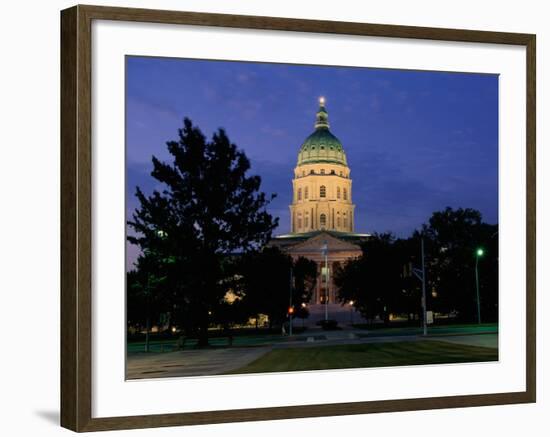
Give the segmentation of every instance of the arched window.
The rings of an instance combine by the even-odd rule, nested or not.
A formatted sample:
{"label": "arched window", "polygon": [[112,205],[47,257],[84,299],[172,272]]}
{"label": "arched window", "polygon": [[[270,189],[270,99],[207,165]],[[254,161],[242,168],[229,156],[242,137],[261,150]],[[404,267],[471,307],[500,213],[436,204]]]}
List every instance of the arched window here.
{"label": "arched window", "polygon": [[323,184],[321,187],[320,185],[320,196],[321,198],[325,198],[326,196],[326,188]]}
{"label": "arched window", "polygon": [[325,174],[325,170],[323,169],[321,169],[321,174],[324,175]]}
{"label": "arched window", "polygon": [[302,227],[302,218],[301,214],[298,214],[298,228],[301,229]]}
{"label": "arched window", "polygon": [[307,230],[309,227],[309,217],[307,212],[305,215],[304,224],[304,226]]}
{"label": "arched window", "polygon": [[346,200],[347,200],[347,188],[343,188],[343,199]]}
{"label": "arched window", "polygon": [[299,202],[302,198],[302,190],[300,187],[297,192],[297,199]]}
{"label": "arched window", "polygon": [[310,171],[310,174],[315,174],[315,172],[312,168]]}
{"label": "arched window", "polygon": [[341,197],[341,192],[340,187],[337,187],[337,199],[340,199]]}
{"label": "arched window", "polygon": [[337,227],[340,228],[341,226],[341,219],[339,211],[337,214]]}
{"label": "arched window", "polygon": [[344,213],[343,221],[343,225],[346,230],[348,226],[348,221],[346,213]]}
{"label": "arched window", "polygon": [[320,223],[321,227],[325,227],[326,225],[326,216],[325,214],[321,214],[320,217]]}
{"label": "arched window", "polygon": [[307,199],[308,199],[309,195],[308,191],[308,187],[306,186],[304,189],[304,198]]}

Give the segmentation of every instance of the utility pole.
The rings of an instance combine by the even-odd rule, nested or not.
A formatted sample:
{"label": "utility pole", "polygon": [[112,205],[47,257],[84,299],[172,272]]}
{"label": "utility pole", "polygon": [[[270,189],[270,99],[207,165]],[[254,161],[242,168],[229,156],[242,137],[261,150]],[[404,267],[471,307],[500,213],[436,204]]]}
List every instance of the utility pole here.
{"label": "utility pole", "polygon": [[293,308],[293,301],[292,297],[293,291],[293,268],[291,264],[290,270],[289,291],[289,336],[292,336],[292,328]]}
{"label": "utility pole", "polygon": [[421,300],[423,316],[423,335],[426,336],[427,334],[427,313],[426,290],[426,280],[425,267],[424,244],[424,238],[422,235],[421,240],[421,269],[415,268],[413,267],[411,270],[414,275],[422,282],[422,296]]}
{"label": "utility pole", "polygon": [[324,272],[325,286],[325,321],[328,320],[328,306],[329,286],[329,282],[328,261],[328,245],[326,241],[325,241],[323,246],[323,250],[325,266]]}
{"label": "utility pole", "polygon": [[423,335],[426,336],[427,334],[427,316],[426,293],[425,269],[424,248],[424,239],[425,238],[421,237],[421,258],[422,280],[422,296],[423,318]]}

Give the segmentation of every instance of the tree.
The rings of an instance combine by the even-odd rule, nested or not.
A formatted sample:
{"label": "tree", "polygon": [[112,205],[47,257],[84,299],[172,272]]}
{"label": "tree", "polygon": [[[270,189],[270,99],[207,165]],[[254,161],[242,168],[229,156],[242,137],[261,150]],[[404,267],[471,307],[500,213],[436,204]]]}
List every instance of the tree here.
{"label": "tree", "polygon": [[240,259],[241,286],[244,295],[243,302],[247,309],[249,315],[257,319],[260,314],[268,315],[270,330],[275,325],[281,324],[285,321],[291,301],[294,309],[294,317],[306,318],[310,313],[300,304],[310,302],[316,282],[317,271],[315,262],[300,256],[296,261],[276,247],[266,247],[260,251],[252,252]]}
{"label": "tree", "polygon": [[[434,212],[423,229],[426,245],[429,287],[437,294],[429,300],[429,307],[436,311],[445,313],[456,312],[461,319],[468,321],[474,320],[476,316],[475,269],[475,255],[477,247],[485,247],[485,254],[480,261],[481,300],[484,315],[488,316],[487,320],[496,320],[498,313],[498,242],[497,235],[499,226],[483,223],[481,212],[468,208],[453,209],[449,207],[442,211]],[[414,238],[420,238],[418,232]]]}
{"label": "tree", "polygon": [[145,327],[145,351],[149,352],[149,337],[152,324],[159,322],[161,312],[166,309],[166,296],[163,292],[163,288],[166,283],[166,279],[161,272],[161,266],[151,254],[143,254],[138,258],[135,269],[127,273],[127,319],[129,324]]}
{"label": "tree", "polygon": [[362,244],[362,255],[356,259],[349,260],[342,266],[335,271],[334,282],[338,289],[338,298],[341,303],[352,301],[359,312],[367,319],[372,319],[378,315],[387,323],[391,312],[398,312],[402,305],[403,283],[402,271],[404,263],[403,255],[401,254],[395,238],[392,234],[386,233],[374,235]]}
{"label": "tree", "polygon": [[203,346],[208,345],[208,328],[212,311],[220,302],[227,291],[224,285],[226,272],[224,266],[229,255],[236,252],[245,253],[263,246],[270,239],[272,230],[277,226],[277,221],[265,210],[270,201],[260,189],[261,181],[260,176],[248,175],[250,163],[244,152],[231,142],[223,129],[219,129],[209,141],[187,117],[176,141],[167,142],[167,147],[173,161],[169,164],[152,157],[153,169],[151,175],[165,187],[161,192],[156,190],[148,197],[137,186],[136,195],[141,204],[128,224],[136,233],[127,239],[141,248],[142,252],[154,251],[170,261],[167,280],[173,293],[173,301],[180,316],[180,323],[189,330],[196,330],[199,338],[198,345]]}
{"label": "tree", "polygon": [[276,324],[281,324],[286,317],[290,299],[290,277],[292,265],[292,258],[275,247],[265,247],[262,251],[252,252],[242,258],[242,285],[245,295],[244,299],[250,314],[258,318],[259,314],[264,314],[268,316],[270,330]]}
{"label": "tree", "polygon": [[303,257],[300,257],[293,262],[293,280],[292,301],[294,309],[294,317],[304,319],[309,317],[309,311],[306,305],[310,301],[317,282],[317,266],[314,261]]}

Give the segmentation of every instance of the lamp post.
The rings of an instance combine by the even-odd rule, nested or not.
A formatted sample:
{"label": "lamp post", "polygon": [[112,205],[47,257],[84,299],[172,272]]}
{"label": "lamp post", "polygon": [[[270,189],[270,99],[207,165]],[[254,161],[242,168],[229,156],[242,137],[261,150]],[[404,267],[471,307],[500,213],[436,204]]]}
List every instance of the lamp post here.
{"label": "lamp post", "polygon": [[478,324],[481,324],[480,301],[479,282],[479,275],[478,264],[480,257],[484,256],[484,252],[483,248],[478,248],[475,253],[476,258],[475,269],[476,292],[477,312],[477,316]]}
{"label": "lamp post", "polygon": [[421,235],[421,268],[414,268],[409,262],[409,267],[407,275],[410,276],[413,274],[421,281],[422,285],[422,291],[421,302],[423,319],[422,323],[423,331],[423,335],[427,336],[428,331],[427,326],[427,312],[426,289],[426,277],[425,264],[424,241],[424,237],[425,236]]}
{"label": "lamp post", "polygon": [[289,290],[289,336],[292,336],[292,328],[293,308],[293,301],[292,297],[293,287],[293,270],[291,265],[290,271]]}
{"label": "lamp post", "polygon": [[323,246],[322,248],[322,252],[324,256],[324,260],[325,266],[324,270],[325,290],[325,320],[328,320],[328,305],[329,287],[329,283],[328,260],[328,245],[326,241],[325,241]]}
{"label": "lamp post", "polygon": [[421,271],[422,279],[422,300],[423,322],[423,335],[427,337],[427,312],[426,289],[426,279],[425,270],[424,247],[424,238],[422,235],[421,242],[421,267],[422,273]]}
{"label": "lamp post", "polygon": [[352,300],[351,299],[349,303],[350,307],[350,324],[353,325],[353,311],[354,309],[353,304],[354,306],[354,301]]}

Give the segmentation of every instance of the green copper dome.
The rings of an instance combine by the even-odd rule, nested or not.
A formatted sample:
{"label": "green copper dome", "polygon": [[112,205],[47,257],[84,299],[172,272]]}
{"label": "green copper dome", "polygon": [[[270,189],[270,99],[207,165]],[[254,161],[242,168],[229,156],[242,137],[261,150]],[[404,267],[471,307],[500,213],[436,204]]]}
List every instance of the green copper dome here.
{"label": "green copper dome", "polygon": [[320,163],[329,163],[347,166],[346,156],[341,143],[329,130],[328,115],[324,105],[324,100],[322,97],[319,102],[320,106],[316,116],[315,131],[309,136],[306,139],[302,145],[298,157],[298,166],[307,164]]}

